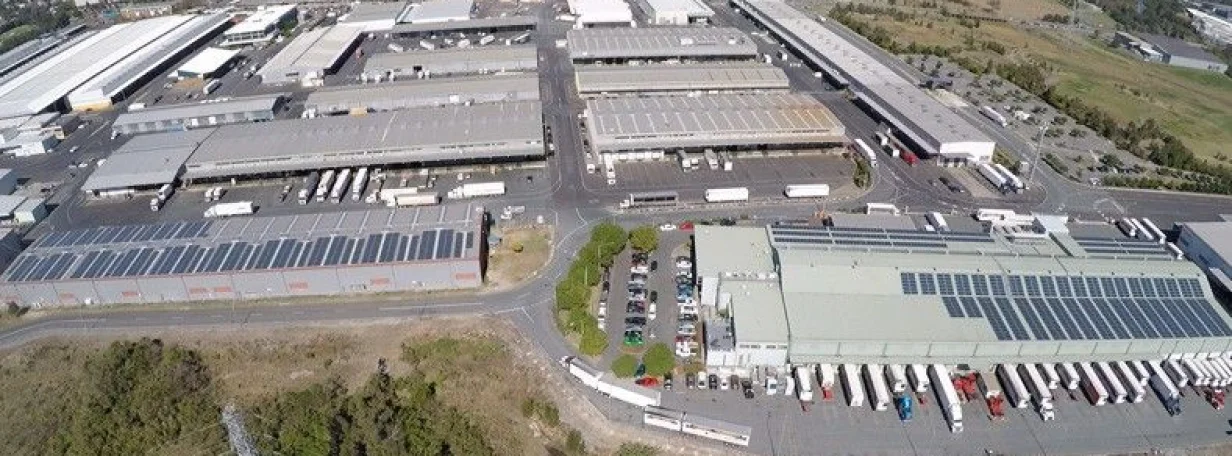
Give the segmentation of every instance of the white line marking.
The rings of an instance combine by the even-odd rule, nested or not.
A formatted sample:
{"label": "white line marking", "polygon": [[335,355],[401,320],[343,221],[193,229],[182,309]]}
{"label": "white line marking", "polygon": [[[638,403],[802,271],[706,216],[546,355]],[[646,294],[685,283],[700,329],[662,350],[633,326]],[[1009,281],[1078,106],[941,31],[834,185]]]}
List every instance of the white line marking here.
{"label": "white line marking", "polygon": [[424,309],[447,308],[464,307],[479,306],[483,305],[482,303],[472,302],[466,303],[439,304],[417,305],[408,305],[402,306],[382,307],[378,309],[382,311],[391,311],[414,310]]}

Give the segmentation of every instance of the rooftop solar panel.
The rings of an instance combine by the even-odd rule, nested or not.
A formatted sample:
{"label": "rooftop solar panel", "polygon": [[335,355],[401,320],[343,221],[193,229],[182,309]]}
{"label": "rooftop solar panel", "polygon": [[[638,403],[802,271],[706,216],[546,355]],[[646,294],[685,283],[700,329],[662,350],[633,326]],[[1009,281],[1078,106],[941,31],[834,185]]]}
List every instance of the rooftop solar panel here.
{"label": "rooftop solar panel", "polygon": [[354,242],[354,239],[339,236],[334,238],[331,243],[327,254],[325,258],[324,265],[328,265],[330,266],[340,264],[344,250],[348,242]]}
{"label": "rooftop solar panel", "polygon": [[995,303],[1000,315],[1004,320],[1009,329],[1016,340],[1029,340],[1030,336],[1019,315],[1014,309],[1012,304],[1008,298],[993,298],[993,302]]}
{"label": "rooftop solar panel", "polygon": [[1199,299],[1184,299],[1177,302],[1185,304],[1198,316],[1198,321],[1202,322],[1210,333],[1214,336],[1223,337],[1232,336],[1232,331],[1225,320],[1218,315],[1207,301]]}
{"label": "rooftop solar panel", "polygon": [[97,259],[100,253],[99,251],[89,251],[83,258],[69,277],[75,279],[81,278],[90,264]]}
{"label": "rooftop solar panel", "polygon": [[99,257],[83,275],[83,278],[94,278],[101,277],[110,266],[116,259],[118,255],[111,251],[102,251]]}
{"label": "rooftop solar panel", "polygon": [[1007,296],[1007,292],[1005,282],[1003,277],[998,275],[991,275],[987,277],[989,283],[990,293],[995,296]]}
{"label": "rooftop solar panel", "polygon": [[460,233],[455,233],[455,237],[454,246],[451,258],[462,258],[462,248],[464,240],[464,234],[459,232]]}
{"label": "rooftop solar panel", "polygon": [[975,298],[964,296],[959,298],[966,316],[972,318],[977,318],[984,317]]}
{"label": "rooftop solar panel", "polygon": [[400,259],[400,261],[415,261],[418,253],[419,245],[421,241],[421,236],[413,234],[408,242],[407,250]]}
{"label": "rooftop solar panel", "polygon": [[1041,340],[1051,340],[1052,338],[1048,331],[1044,326],[1038,315],[1028,301],[1024,298],[1015,298],[1014,302],[1017,306],[1017,311],[1023,317],[1035,338]]}
{"label": "rooftop solar panel", "polygon": [[981,311],[983,315],[988,321],[991,328],[998,340],[1015,340],[1006,323],[997,310],[991,298],[985,297],[979,297],[977,300]]}
{"label": "rooftop solar panel", "polygon": [[270,269],[282,244],[282,240],[270,240],[265,243],[261,252],[255,264],[254,269],[259,269],[261,270]]}
{"label": "rooftop solar panel", "polygon": [[173,274],[181,274],[192,270],[196,264],[196,260],[200,258],[202,248],[196,245],[189,245],[180,260],[175,264],[171,272]]}
{"label": "rooftop solar panel", "polygon": [[425,231],[421,237],[419,248],[415,260],[425,260],[432,259],[432,254],[435,249],[435,247],[439,232],[437,231]]}
{"label": "rooftop solar panel", "polygon": [[134,276],[141,275],[149,266],[149,259],[154,255],[154,250],[150,248],[143,248],[138,250],[138,252],[129,268],[128,268],[120,275],[125,276]]}
{"label": "rooftop solar panel", "polygon": [[465,248],[469,250],[469,249],[473,248],[474,241],[474,237],[473,232],[468,231],[466,234]]}
{"label": "rooftop solar panel", "polygon": [[1036,297],[1041,296],[1041,292],[1039,284],[1038,277],[1034,276],[1023,276],[1024,288],[1028,296]]}
{"label": "rooftop solar panel", "polygon": [[916,281],[916,275],[913,273],[900,273],[900,279],[902,292],[907,295],[915,295],[919,293],[918,285]]}
{"label": "rooftop solar panel", "polygon": [[329,237],[318,237],[314,242],[312,250],[307,256],[304,266],[313,267],[322,265],[324,263],[325,255],[333,238]]}
{"label": "rooftop solar panel", "polygon": [[1036,312],[1044,326],[1049,332],[1054,340],[1058,340],[1075,339],[1071,335],[1067,334],[1061,323],[1048,307],[1046,302],[1042,299],[1038,298],[1032,298],[1028,300],[1029,304]]}
{"label": "rooftop solar panel", "polygon": [[1023,283],[1021,276],[1013,275],[1007,277],[1008,288],[1010,295],[1015,296],[1025,296],[1025,291]]}
{"label": "rooftop solar panel", "polygon": [[1173,337],[1172,330],[1161,316],[1156,314],[1150,306],[1132,299],[1123,299],[1123,301],[1132,313],[1140,314],[1142,321],[1140,324],[1147,330],[1146,326],[1150,326],[1150,331],[1146,331],[1151,338],[1161,337],[1166,338]]}
{"label": "rooftop solar panel", "polygon": [[921,294],[926,295],[936,295],[937,293],[936,285],[934,279],[934,275],[930,273],[919,273],[919,279]]}
{"label": "rooftop solar panel", "polygon": [[939,293],[943,295],[953,295],[954,293],[952,278],[950,274],[940,273],[936,275]]}
{"label": "rooftop solar panel", "polygon": [[343,249],[342,259],[340,260],[342,264],[358,264],[362,257],[365,240],[363,239],[348,238],[347,242]]}
{"label": "rooftop solar panel", "polygon": [[1128,329],[1132,337],[1139,339],[1157,337],[1157,333],[1154,333],[1154,329],[1147,325],[1142,316],[1136,309],[1130,307],[1123,301],[1113,298],[1104,299]]}
{"label": "rooftop solar panel", "polygon": [[285,268],[293,252],[296,241],[292,239],[282,239],[277,241],[278,245],[277,252],[270,265],[270,268],[275,269],[280,269]]}
{"label": "rooftop solar panel", "polygon": [[972,291],[969,279],[966,274],[955,274],[953,277],[956,291],[958,295],[968,296],[972,295]]}
{"label": "rooftop solar panel", "polygon": [[364,264],[371,264],[376,262],[381,248],[381,244],[383,236],[380,234],[373,234],[368,236],[362,256],[360,261]]}
{"label": "rooftop solar panel", "polygon": [[964,317],[963,311],[958,301],[958,299],[952,296],[942,296],[942,301],[949,317],[960,318]]}
{"label": "rooftop solar panel", "polygon": [[380,255],[377,262],[384,263],[388,263],[393,261],[398,252],[398,246],[401,235],[394,233],[384,233],[381,244]]}
{"label": "rooftop solar panel", "polygon": [[1085,323],[1085,319],[1081,319],[1071,314],[1066,306],[1059,299],[1053,298],[1045,298],[1044,302],[1065,331],[1071,339],[1083,340],[1096,337],[1088,335],[1084,330],[1090,327],[1084,328],[1079,322]]}

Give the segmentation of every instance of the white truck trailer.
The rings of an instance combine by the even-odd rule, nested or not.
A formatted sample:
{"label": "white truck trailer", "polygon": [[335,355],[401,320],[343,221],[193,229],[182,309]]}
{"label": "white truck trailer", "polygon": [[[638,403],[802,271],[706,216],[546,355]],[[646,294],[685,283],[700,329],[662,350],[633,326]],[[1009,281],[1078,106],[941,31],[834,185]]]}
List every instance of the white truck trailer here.
{"label": "white truck trailer", "polygon": [[859,151],[866,159],[870,167],[877,167],[877,156],[875,152],[863,139],[858,138],[853,141]]}
{"label": "white truck trailer", "polygon": [[1003,191],[1007,189],[1009,182],[1007,178],[999,173],[991,164],[985,163],[980,163],[977,168],[981,175],[986,179],[998,190]]}
{"label": "white truck trailer", "polygon": [[222,203],[214,205],[208,208],[204,213],[204,218],[220,218],[245,215],[250,215],[255,212],[256,207],[252,201],[238,201],[240,202]]}
{"label": "white truck trailer", "polygon": [[1193,359],[1183,359],[1179,361],[1185,369],[1185,371],[1191,379],[1190,384],[1197,386],[1205,386],[1209,385],[1210,381],[1209,375],[1200,367],[1195,364]]}
{"label": "white truck trailer", "polygon": [[1012,407],[1017,408],[1026,408],[1031,399],[1030,394],[1018,372],[1016,364],[1002,364],[997,367],[996,372],[1006,394],[1007,399]]}
{"label": "white truck trailer", "polygon": [[157,199],[164,202],[174,193],[175,189],[172,183],[168,183],[161,186],[157,192]]}
{"label": "white truck trailer", "polygon": [[1053,402],[1053,396],[1043,376],[1034,364],[1027,363],[1019,365],[1019,369],[1020,378],[1024,381],[1036,407],[1037,412],[1043,421],[1050,421],[1055,420],[1055,410]]}
{"label": "white truck trailer", "polygon": [[1127,390],[1127,401],[1134,403],[1139,403],[1143,401],[1145,397],[1145,390],[1136,372],[1124,361],[1118,361],[1113,363],[1116,372]]}
{"label": "white truck trailer", "polygon": [[339,172],[337,177],[329,193],[329,200],[334,203],[340,203],[342,200],[347,189],[351,175],[351,169],[347,168]]}
{"label": "white truck trailer", "polygon": [[1048,363],[1044,363],[1037,366],[1043,376],[1049,390],[1055,390],[1059,388],[1060,384],[1060,376],[1054,364]]}
{"label": "white truck trailer", "polygon": [[1179,388],[1183,388],[1191,384],[1191,379],[1186,370],[1182,365],[1178,359],[1168,359],[1163,361],[1162,361],[1164,369],[1172,382]]}
{"label": "white truck trailer", "polygon": [[926,391],[930,385],[929,377],[927,373],[927,369],[925,365],[917,364],[911,364],[908,373],[909,379],[916,393],[922,393]]}
{"label": "white truck trailer", "polygon": [[459,199],[472,198],[486,196],[497,196],[506,194],[506,187],[504,182],[487,182],[483,183],[472,183],[464,184],[451,190],[447,193],[447,197],[451,199]]}
{"label": "white truck trailer", "polygon": [[705,149],[703,155],[709,169],[712,170],[718,170],[720,165],[718,155],[711,149]]}
{"label": "white truck trailer", "polygon": [[883,411],[888,410],[891,398],[886,384],[883,370],[883,366],[876,364],[866,364],[863,369],[864,373],[864,380],[867,384],[871,401],[871,405],[875,411]]}
{"label": "white truck trailer", "polygon": [[1100,361],[1094,365],[1100,375],[1101,380],[1109,387],[1109,399],[1114,403],[1118,404],[1125,403],[1128,396],[1128,392],[1125,387],[1119,379],[1109,363]]}
{"label": "white truck trailer", "polygon": [[398,195],[391,199],[387,206],[392,207],[400,207],[423,206],[434,205],[439,204],[440,200],[439,194],[434,192],[427,192],[423,193]]}
{"label": "white truck trailer", "polygon": [[1025,190],[1026,186],[1022,180],[1009,169],[998,163],[995,163],[991,166],[1008,181],[1007,188],[1009,191],[1018,192]]}
{"label": "white truck trailer", "polygon": [[351,185],[351,197],[352,201],[359,201],[363,198],[363,193],[368,183],[369,171],[369,167],[361,167],[356,174]]}
{"label": "white truck trailer", "polygon": [[929,373],[938,397],[938,401],[949,424],[952,433],[958,433],[963,431],[963,419],[961,405],[956,391],[950,378],[948,369],[943,364],[932,364],[929,368]]}
{"label": "white truck trailer", "polygon": [[1061,363],[1056,365],[1058,368],[1064,388],[1071,391],[1079,389],[1081,378],[1078,371],[1072,363]]}
{"label": "white truck trailer", "polygon": [[1000,113],[990,106],[985,105],[980,110],[983,115],[988,118],[1002,127],[1007,127],[1008,123],[1007,119]]}
{"label": "white truck trailer", "polygon": [[1076,366],[1079,372],[1081,379],[1081,385],[1085,394],[1093,406],[1102,406],[1107,404],[1109,398],[1109,394],[1102,381],[1091,363],[1078,363]]}
{"label": "white truck trailer", "polygon": [[742,187],[736,187],[734,188],[725,188],[707,189],[705,192],[705,201],[710,203],[727,202],[734,202],[747,201],[749,198],[749,192],[748,188]]}
{"label": "white truck trailer", "polygon": [[1141,223],[1146,229],[1151,231],[1155,236],[1158,243],[1163,244],[1166,242],[1166,236],[1164,232],[1151,220],[1146,218],[1141,218]]}
{"label": "white truck trailer", "polygon": [[806,366],[796,366],[794,375],[796,379],[797,395],[800,401],[806,403],[810,403],[814,401],[814,393],[812,379],[813,377],[812,370]]}
{"label": "white truck trailer", "polygon": [[830,186],[827,184],[799,184],[797,185],[788,185],[785,187],[784,194],[787,198],[813,198],[830,196]]}
{"label": "white truck trailer", "polygon": [[947,222],[942,214],[938,212],[930,212],[926,214],[926,218],[929,223],[936,228],[937,231],[942,232],[946,232],[950,230]]}
{"label": "white truck trailer", "polygon": [[843,364],[840,369],[842,374],[844,391],[848,398],[848,405],[851,407],[862,407],[865,402],[865,392],[859,373],[857,372],[858,368],[853,364]]}
{"label": "white truck trailer", "polygon": [[332,169],[329,169],[324,172],[316,189],[315,196],[316,202],[324,202],[328,197],[329,191],[331,190],[337,171]]}
{"label": "white truck trailer", "polygon": [[1150,370],[1143,361],[1134,360],[1128,363],[1132,369],[1133,369],[1139,380],[1139,385],[1145,388],[1148,386],[1149,379],[1152,374]]}
{"label": "white truck trailer", "polygon": [[895,394],[906,393],[908,386],[906,368],[900,364],[890,364],[886,370],[886,380],[889,384],[891,392]]}

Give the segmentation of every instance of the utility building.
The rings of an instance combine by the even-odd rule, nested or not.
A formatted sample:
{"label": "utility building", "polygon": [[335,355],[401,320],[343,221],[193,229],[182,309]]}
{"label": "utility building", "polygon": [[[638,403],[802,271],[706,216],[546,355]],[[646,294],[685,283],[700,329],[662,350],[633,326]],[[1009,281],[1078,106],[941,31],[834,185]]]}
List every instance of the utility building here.
{"label": "utility building", "polygon": [[276,5],[262,8],[251,13],[242,21],[225,32],[222,46],[241,46],[272,42],[284,26],[296,23],[298,12],[297,5],[290,5]]}
{"label": "utility building", "polygon": [[380,76],[391,76],[396,79],[414,78],[422,76],[435,76],[469,74],[486,74],[506,72],[535,71],[538,66],[537,48],[533,45],[518,45],[443,49],[437,50],[374,54],[365,64],[364,73],[371,77]]}
{"label": "utility building", "polygon": [[91,229],[53,232],[38,239],[15,260],[0,277],[0,299],[38,308],[90,304],[152,303],[407,291],[424,291],[475,288],[482,284],[487,255],[484,216],[465,204],[407,209],[327,213],[323,214],[100,227]]}
{"label": "utility building", "polygon": [[302,33],[259,69],[257,73],[263,84],[284,84],[297,83],[305,87],[323,86],[325,76],[333,73],[346,57],[359,43],[364,32],[360,26],[352,25],[336,25]]}
{"label": "utility building", "polygon": [[230,50],[215,48],[207,48],[194,56],[178,68],[175,73],[175,77],[182,80],[191,78],[206,79],[217,77],[225,73],[227,65],[233,61],[239,54],[239,50]]}

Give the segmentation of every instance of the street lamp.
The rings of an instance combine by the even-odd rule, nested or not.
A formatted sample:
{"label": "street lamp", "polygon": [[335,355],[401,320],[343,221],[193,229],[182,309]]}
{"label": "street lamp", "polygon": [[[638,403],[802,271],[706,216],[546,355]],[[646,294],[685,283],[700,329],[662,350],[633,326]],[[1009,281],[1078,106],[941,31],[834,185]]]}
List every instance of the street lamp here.
{"label": "street lamp", "polygon": [[1042,154],[1042,141],[1047,131],[1051,126],[1051,120],[1046,124],[1041,126],[1038,138],[1037,137],[1036,152],[1035,157],[1031,166],[1030,173],[1027,181],[1034,185],[1035,183],[1035,174],[1038,167],[1038,163]]}

